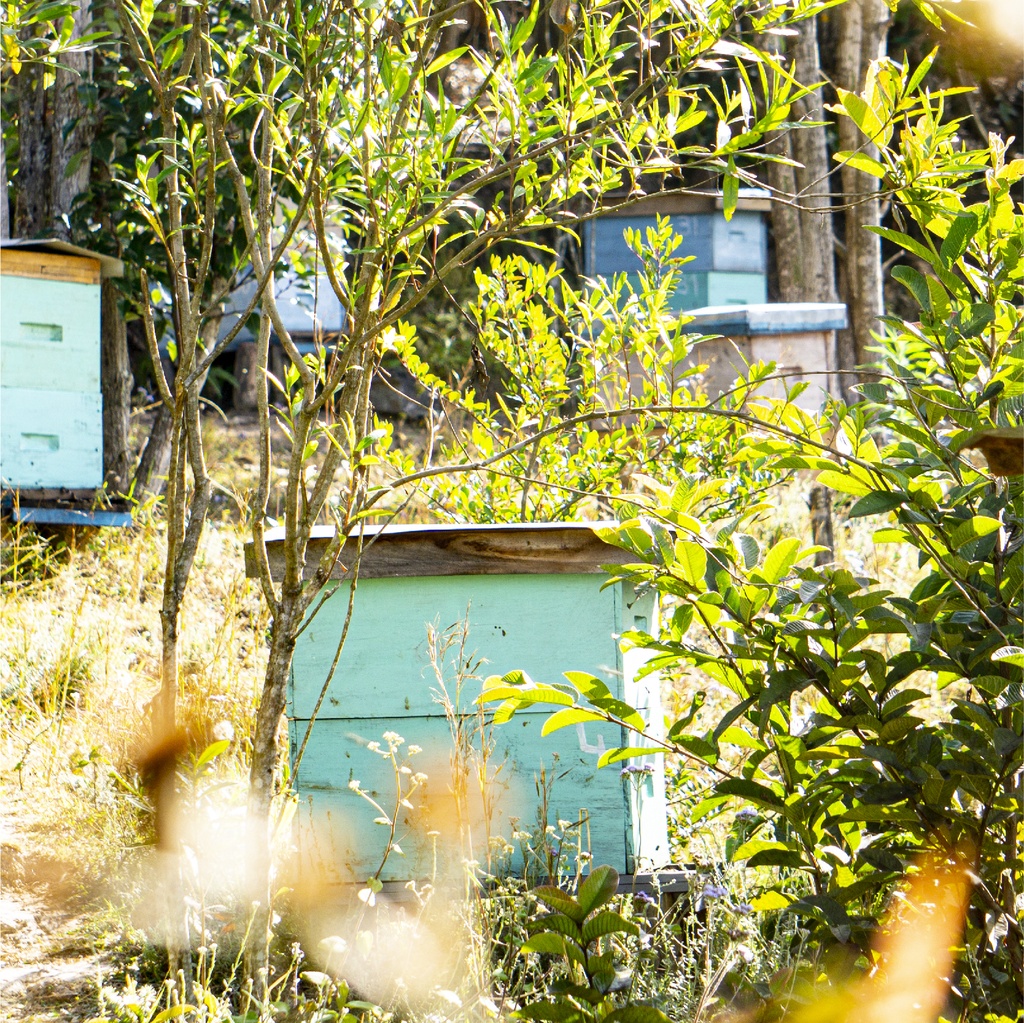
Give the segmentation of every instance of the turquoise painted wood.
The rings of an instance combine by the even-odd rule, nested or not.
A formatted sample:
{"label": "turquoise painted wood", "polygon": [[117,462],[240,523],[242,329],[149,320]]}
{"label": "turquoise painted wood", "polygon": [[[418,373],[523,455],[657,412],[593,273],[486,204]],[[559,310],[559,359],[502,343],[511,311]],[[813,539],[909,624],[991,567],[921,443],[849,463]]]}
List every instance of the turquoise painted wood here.
{"label": "turquoise painted wood", "polygon": [[5,487],[20,489],[63,487],[74,489],[95,487],[102,483],[102,401],[99,393],[87,394],[51,389],[10,388],[0,386],[0,477]]}
{"label": "turquoise painted wood", "polygon": [[[674,255],[694,257],[687,265],[687,272],[739,272],[765,274],[767,270],[767,231],[763,213],[739,209],[728,222],[720,212],[674,215],[669,217],[673,230],[684,239]],[[642,262],[626,243],[623,232],[628,228],[638,229],[644,236],[647,228],[656,226],[656,217],[652,215],[605,216],[587,223],[584,232],[584,272],[588,276],[638,272]]]}
{"label": "turquoise painted wood", "polygon": [[85,393],[100,393],[100,287],[91,285],[0,274],[0,379],[5,388],[26,388]]}
{"label": "turquoise painted wood", "polygon": [[[604,574],[557,574],[366,577],[359,582],[349,634],[336,671],[314,725],[296,777],[301,819],[300,845],[309,867],[336,881],[363,880],[378,870],[387,835],[370,806],[347,786],[356,779],[391,813],[395,784],[392,766],[366,746],[392,730],[423,749],[409,764],[427,775],[426,785],[399,814],[399,844],[406,855],[390,858],[381,877],[401,881],[459,870],[469,852],[457,843],[451,728],[437,697],[438,682],[430,664],[428,629],[443,630],[468,619],[467,657],[482,662],[474,673],[482,677],[520,668],[539,680],[559,681],[564,670],[583,670],[599,676],[618,694],[645,708],[656,723],[661,717],[656,680],[636,681],[633,654],[622,655],[616,638],[624,629],[653,629],[656,609],[651,595],[638,596],[622,583],[602,589]],[[514,831],[537,832],[542,802],[537,793],[542,771],[549,783],[547,823],[585,821],[574,831],[597,862],[608,862],[622,873],[633,873],[640,857],[649,865],[668,862],[663,772],[659,763],[649,776],[622,776],[619,767],[596,768],[601,752],[624,742],[619,728],[593,722],[540,736],[547,712],[519,713],[509,723],[483,729],[495,746],[489,757],[488,816],[476,782],[468,784],[469,819],[461,831],[471,837],[472,859],[486,863],[489,836],[515,846],[511,867],[524,868]],[[289,704],[290,740],[294,759],[333,659],[348,605],[348,585],[343,583],[301,633],[294,654]],[[461,694],[460,705],[471,713],[481,682],[470,681]]]}
{"label": "turquoise painted wood", "polygon": [[[670,308],[678,313],[710,306],[761,304],[767,300],[767,278],[764,274],[745,273],[704,272],[700,273],[680,273],[676,287],[670,299]],[[635,291],[640,289],[639,275],[629,274],[628,279]]]}
{"label": "turquoise painted wood", "polygon": [[43,488],[88,489],[102,485],[102,406],[100,376],[100,286],[96,285],[0,273],[0,479],[6,488],[29,490]]}

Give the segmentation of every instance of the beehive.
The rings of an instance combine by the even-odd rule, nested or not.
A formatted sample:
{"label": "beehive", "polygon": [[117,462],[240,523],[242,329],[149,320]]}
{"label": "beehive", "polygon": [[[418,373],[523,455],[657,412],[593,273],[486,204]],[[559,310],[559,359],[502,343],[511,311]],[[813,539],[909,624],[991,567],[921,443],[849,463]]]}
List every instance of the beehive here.
{"label": "beehive", "polygon": [[691,310],[692,321],[686,329],[708,335],[721,335],[695,346],[687,362],[707,365],[703,378],[703,387],[710,396],[715,397],[730,389],[738,374],[746,374],[745,363],[774,362],[778,373],[786,376],[765,385],[759,393],[782,398],[786,386],[804,380],[810,385],[797,399],[797,403],[809,411],[818,411],[825,394],[838,394],[836,332],[847,325],[846,305],[837,303],[774,303],[733,307],[723,306]]}
{"label": "beehive", "polygon": [[103,479],[100,319],[100,277],[121,274],[121,262],[60,242],[7,242],[0,251],[0,477],[5,488],[24,490],[95,488]]}
{"label": "beehive", "polygon": [[720,198],[670,195],[653,196],[620,211],[615,208],[586,223],[582,231],[584,275],[594,278],[622,273],[628,274],[635,289],[638,285],[637,275],[643,264],[625,241],[625,229],[634,228],[644,236],[647,228],[655,226],[658,215],[667,216],[675,233],[684,239],[673,255],[694,257],[685,266],[671,300],[672,309],[682,311],[705,306],[762,303],[767,300],[767,230],[764,217],[767,206],[767,195],[746,189],[730,221],[724,218]]}
{"label": "beehive", "polygon": [[[399,812],[397,837],[404,855],[390,857],[381,876],[384,881],[434,877],[470,857],[486,863],[489,836],[515,845],[511,868],[522,869],[521,843],[513,840],[514,831],[534,834],[568,821],[562,852],[577,847],[626,874],[667,861],[665,793],[660,758],[651,757],[650,773],[623,773],[621,764],[597,769],[601,752],[625,743],[620,726],[590,722],[540,736],[551,708],[519,713],[508,723],[483,728],[495,746],[487,759],[489,823],[474,779],[467,789],[470,822],[461,842],[454,798],[452,721],[438,701],[439,683],[431,667],[428,632],[468,622],[467,658],[484,662],[474,673],[480,677],[521,669],[537,680],[559,682],[565,670],[588,671],[605,681],[615,694],[640,708],[656,726],[662,721],[654,678],[636,681],[637,661],[620,651],[618,636],[627,629],[654,629],[655,599],[621,582],[607,586],[602,564],[621,561],[625,553],[602,542],[583,524],[532,524],[507,526],[406,526],[377,531],[363,557],[347,639],[294,780],[299,797],[303,854],[333,882],[363,881],[379,868],[389,829],[373,823],[376,813],[349,785],[356,780],[391,814],[395,798],[394,767],[366,745],[393,731],[424,751],[410,759],[412,769],[427,773],[427,782]],[[288,712],[293,764],[337,649],[349,604],[349,584],[344,581],[303,629],[294,653]],[[459,701],[470,727],[482,681],[465,682]],[[281,542],[270,536],[266,547],[274,570]],[[323,535],[314,542],[310,564],[328,540]],[[350,540],[339,561],[351,565]]]}

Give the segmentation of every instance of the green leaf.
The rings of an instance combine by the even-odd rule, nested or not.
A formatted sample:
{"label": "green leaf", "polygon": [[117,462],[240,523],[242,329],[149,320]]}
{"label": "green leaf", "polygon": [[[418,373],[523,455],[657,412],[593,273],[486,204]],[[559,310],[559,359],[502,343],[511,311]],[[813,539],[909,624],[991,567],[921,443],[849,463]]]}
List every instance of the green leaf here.
{"label": "green leaf", "polygon": [[582,932],[584,945],[588,945],[600,937],[615,933],[627,934],[635,936],[639,934],[639,928],[633,923],[625,919],[619,914],[609,910],[605,910],[596,914],[583,925]]}
{"label": "green leaf", "polygon": [[730,221],[736,209],[738,203],[739,179],[736,174],[734,157],[729,157],[726,174],[723,179],[723,212],[726,221]]}
{"label": "green leaf", "polygon": [[689,541],[679,540],[675,545],[676,562],[672,567],[673,573],[692,586],[697,587],[703,582],[707,566],[707,555],[704,549],[699,544]]}
{"label": "green leaf", "polygon": [[586,911],[581,908],[580,904],[567,893],[556,887],[546,885],[535,888],[533,892],[536,897],[552,909],[564,914],[577,923],[582,923],[586,915]]}
{"label": "green leaf", "polygon": [[554,912],[543,916],[530,922],[527,926],[531,933],[541,933],[545,932],[554,933],[568,938],[578,944],[581,943],[581,932],[579,924],[564,913]]}
{"label": "green leaf", "polygon": [[817,481],[821,484],[841,493],[845,493],[857,496],[864,496],[874,492],[872,485],[850,471],[822,470],[817,477]]}
{"label": "green leaf", "polygon": [[752,780],[739,778],[730,778],[717,783],[715,789],[719,794],[740,796],[758,805],[771,809],[782,811],[787,809],[782,798],[770,789]]}
{"label": "green leaf", "polygon": [[541,1021],[541,1023],[570,1023],[581,1018],[581,1012],[568,999],[563,999],[553,1002],[539,1002],[528,1005],[512,1014],[518,1018]]}
{"label": "green leaf", "polygon": [[669,1023],[669,1019],[664,1012],[652,1006],[637,1004],[631,1004],[616,1009],[603,1018],[602,1023]]}
{"label": "green leaf", "polygon": [[468,51],[468,47],[462,45],[435,58],[426,69],[424,73],[427,77],[432,76],[447,67]]}
{"label": "green leaf", "polygon": [[553,713],[543,724],[541,731],[541,736],[546,736],[562,728],[576,724],[596,721],[605,722],[606,718],[599,713],[578,707],[570,707]]}
{"label": "green leaf", "polygon": [[947,269],[963,255],[970,241],[978,231],[979,225],[977,216],[972,213],[961,213],[954,218],[940,249],[940,258]]}
{"label": "green leaf", "polygon": [[951,533],[949,546],[951,551],[957,551],[965,544],[975,539],[989,535],[1000,528],[1000,521],[989,516],[977,515],[959,524]]}
{"label": "green leaf", "polygon": [[762,575],[767,582],[775,584],[781,581],[788,573],[795,561],[800,549],[800,539],[790,537],[782,540],[775,544],[766,556],[762,569]]}
{"label": "green leaf", "polygon": [[601,768],[624,760],[641,758],[662,751],[649,747],[621,747],[607,750],[599,757],[597,766]]}
{"label": "green leaf", "polygon": [[907,265],[898,265],[892,269],[892,277],[903,285],[910,291],[920,308],[927,312],[931,312],[931,302],[927,282],[924,276],[914,268]]}
{"label": "green leaf", "polygon": [[902,493],[876,492],[864,496],[857,501],[847,514],[849,518],[886,513],[898,508],[908,497]]}
{"label": "green leaf", "polygon": [[579,905],[585,916],[612,898],[618,890],[619,875],[615,869],[607,865],[602,865],[594,868],[581,884],[577,896]]}
{"label": "green leaf", "polygon": [[228,749],[230,743],[230,739],[224,739],[213,743],[206,747],[196,762],[196,770],[200,769]]}
{"label": "green leaf", "polygon": [[767,866],[784,867],[792,869],[801,869],[809,866],[797,851],[782,849],[767,849],[754,854],[747,859],[746,866],[751,868]]}
{"label": "green leaf", "polygon": [[1024,648],[1016,646],[1005,646],[996,650],[991,656],[991,661],[1004,662],[1009,663],[1020,667],[1024,667]]}
{"label": "green leaf", "polygon": [[883,164],[863,153],[855,152],[837,152],[834,159],[852,168],[880,179],[884,179],[887,172]]}

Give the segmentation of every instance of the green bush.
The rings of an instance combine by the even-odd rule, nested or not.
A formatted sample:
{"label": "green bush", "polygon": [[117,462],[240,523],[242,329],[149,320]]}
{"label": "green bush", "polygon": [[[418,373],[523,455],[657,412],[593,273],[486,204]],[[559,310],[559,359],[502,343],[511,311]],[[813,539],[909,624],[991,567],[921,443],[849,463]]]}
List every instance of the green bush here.
{"label": "green bush", "polygon": [[[1009,194],[1024,175],[1024,161],[1005,162],[1005,144],[993,136],[986,151],[966,152],[941,117],[942,98],[915,92],[923,73],[883,61],[862,97],[841,94],[842,107],[883,149],[879,162],[847,153],[846,157],[891,185],[902,231],[881,231],[915,260],[892,271],[920,308],[919,322],[887,318],[880,365],[853,406],[831,401],[817,419],[788,402],[751,396],[745,410],[759,423],[747,435],[747,452],[777,471],[810,470],[821,484],[853,499],[848,516],[877,518],[875,544],[896,544],[917,552],[921,573],[915,584],[896,591],[843,567],[810,565],[814,549],[793,536],[761,549],[743,514],[711,528],[694,517],[694,488],[684,483],[661,489],[642,515],[604,533],[606,539],[632,553],[631,581],[657,589],[670,613],[662,635],[628,634],[624,642],[649,650],[648,671],[689,667],[729,694],[720,719],[698,731],[694,711],[674,722],[660,742],[714,777],[698,816],[751,807],[757,818],[731,850],[731,859],[777,879],[754,905],[783,908],[802,917],[819,946],[845,944],[866,968],[869,945],[893,888],[920,871],[966,870],[971,896],[951,984],[950,1002],[964,1020],[1018,1011],[1022,966],[1016,894],[1020,886],[1024,544],[1021,299],[1024,220]],[[543,685],[511,675],[500,681],[504,699],[517,679],[529,692],[508,699],[509,708],[550,697],[565,724],[590,714],[642,731],[635,715],[607,701],[601,683]],[[802,877],[805,895],[793,898],[792,875]],[[606,764],[630,756],[626,748],[605,754]],[[568,693],[578,714],[563,709]]]}

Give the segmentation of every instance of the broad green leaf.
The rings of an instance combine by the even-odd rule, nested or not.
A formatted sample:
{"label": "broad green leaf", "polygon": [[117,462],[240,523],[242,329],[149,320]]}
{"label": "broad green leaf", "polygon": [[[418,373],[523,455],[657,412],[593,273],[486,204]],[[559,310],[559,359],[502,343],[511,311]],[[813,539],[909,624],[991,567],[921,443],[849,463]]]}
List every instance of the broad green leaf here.
{"label": "broad green leaf", "polygon": [[1020,667],[1024,667],[1024,648],[1016,646],[1003,646],[995,651],[991,656],[992,661],[1003,662],[1009,663]]}
{"label": "broad green leaf", "polygon": [[605,722],[606,718],[598,713],[578,707],[570,707],[553,713],[544,723],[541,730],[541,736],[546,736],[562,728],[576,724],[596,721]]}
{"label": "broad green leaf", "polygon": [[751,900],[751,904],[754,909],[759,912],[765,912],[775,910],[784,909],[791,905],[792,901],[791,897],[779,892],[773,890],[769,890]]}
{"label": "broad green leaf", "polygon": [[[536,1020],[540,1023],[571,1023],[582,1018],[581,1012],[568,999],[562,999],[557,1001],[532,1003],[516,1011],[514,1015],[521,1019]],[[548,951],[545,949],[537,949],[537,951]]]}
{"label": "broad green leaf", "polygon": [[766,581],[772,584],[780,582],[788,573],[795,561],[800,549],[800,541],[796,538],[786,538],[774,545],[765,558],[762,570],[762,574]]}
{"label": "broad green leaf", "polygon": [[614,933],[627,934],[635,936],[639,934],[639,928],[633,923],[625,919],[619,914],[609,910],[605,910],[596,914],[584,923],[582,931],[584,945],[588,945],[599,937]]}
{"label": "broad green leaf", "polygon": [[856,170],[866,173],[879,179],[884,179],[887,172],[885,166],[877,160],[870,157],[863,153],[855,152],[839,152],[835,154],[834,159]]}
{"label": "broad green leaf", "polygon": [[659,753],[663,751],[649,747],[623,747],[608,750],[599,757],[597,765],[600,768],[629,759],[636,759],[649,756],[653,753]]}
{"label": "broad green leaf", "polygon": [[863,516],[887,513],[899,507],[906,499],[906,495],[899,493],[875,492],[863,497],[856,502],[847,514],[850,519]]}
{"label": "broad green leaf", "polygon": [[996,519],[989,516],[977,515],[958,525],[953,531],[950,537],[950,550],[956,551],[965,544],[975,539],[989,535],[1000,528],[1000,522]]}
{"label": "broad green leaf", "polygon": [[602,1023],[669,1023],[669,1019],[664,1012],[652,1006],[639,1004],[631,1004],[616,1009],[603,1018]]}
{"label": "broad green leaf", "polygon": [[707,555],[704,549],[699,544],[689,541],[680,540],[676,542],[675,547],[676,562],[672,567],[673,573],[695,588],[703,582],[707,567]]}
{"label": "broad green leaf", "polygon": [[602,865],[594,868],[581,884],[578,891],[577,897],[579,905],[585,915],[589,915],[594,909],[602,905],[614,896],[618,889],[619,875],[615,869],[607,865]]}
{"label": "broad green leaf", "polygon": [[765,786],[748,779],[736,778],[730,778],[717,783],[715,787],[719,794],[739,796],[761,806],[780,811],[786,810],[784,800],[777,794]]}
{"label": "broad green leaf", "polygon": [[952,222],[940,249],[940,256],[944,265],[948,268],[963,255],[970,241],[978,231],[979,225],[977,216],[972,213],[961,213],[956,216]]}
{"label": "broad green leaf", "polygon": [[818,475],[817,479],[819,483],[841,493],[845,493],[857,496],[865,496],[875,491],[873,485],[859,477],[851,471],[822,470]]}
{"label": "broad green leaf", "polygon": [[892,269],[892,277],[903,285],[910,291],[920,308],[926,312],[931,311],[931,302],[927,282],[923,275],[915,269],[907,265],[898,265]]}
{"label": "broad green leaf", "polygon": [[532,891],[536,897],[552,909],[564,914],[577,923],[581,923],[587,914],[575,899],[567,893],[554,886],[545,885],[537,887]]}

